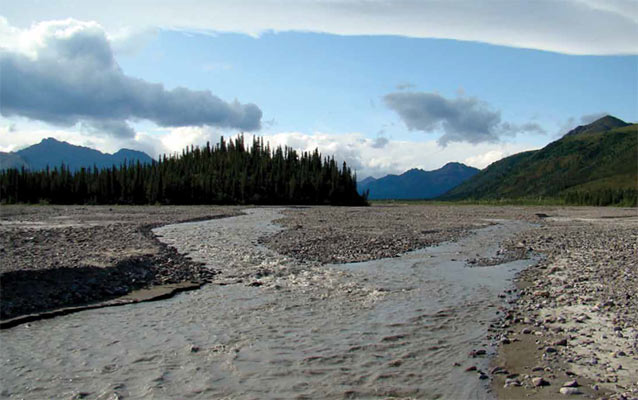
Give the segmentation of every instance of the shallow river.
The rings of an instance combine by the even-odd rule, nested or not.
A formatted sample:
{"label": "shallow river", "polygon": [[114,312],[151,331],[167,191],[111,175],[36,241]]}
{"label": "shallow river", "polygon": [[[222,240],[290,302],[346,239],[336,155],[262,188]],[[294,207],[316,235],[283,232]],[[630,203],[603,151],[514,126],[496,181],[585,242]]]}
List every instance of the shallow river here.
{"label": "shallow river", "polygon": [[488,348],[487,329],[501,303],[498,294],[512,285],[513,276],[532,261],[519,261],[492,267],[468,268],[463,261],[478,256],[494,256],[501,240],[529,226],[523,223],[508,221],[479,230],[461,241],[409,253],[397,258],[343,265],[300,264],[258,245],[258,237],[276,232],[279,228],[270,222],[281,216],[279,208],[249,209],[244,216],[161,227],[154,231],[165,241],[220,272],[217,281],[196,291],[181,294],[169,300],[87,311],[24,325],[0,332],[0,398],[96,398],[100,399],[143,398],[157,399],[172,398],[384,398],[388,396],[418,398],[490,398],[486,383],[464,368],[473,364],[486,371],[489,359],[467,357],[470,350]]}

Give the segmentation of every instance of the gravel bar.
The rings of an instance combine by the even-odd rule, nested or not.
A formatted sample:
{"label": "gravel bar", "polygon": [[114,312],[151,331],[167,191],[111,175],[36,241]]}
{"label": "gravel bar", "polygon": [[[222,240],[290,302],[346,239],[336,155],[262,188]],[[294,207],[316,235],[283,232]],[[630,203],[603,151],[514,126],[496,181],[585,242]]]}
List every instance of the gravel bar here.
{"label": "gravel bar", "polygon": [[178,222],[216,218],[239,214],[239,209],[234,207],[182,206],[3,206],[0,210],[0,319],[6,319],[66,307],[82,305],[111,299],[125,295],[136,289],[182,282],[204,282],[210,279],[211,271],[177,253],[176,250],[157,241],[151,231],[154,227]]}

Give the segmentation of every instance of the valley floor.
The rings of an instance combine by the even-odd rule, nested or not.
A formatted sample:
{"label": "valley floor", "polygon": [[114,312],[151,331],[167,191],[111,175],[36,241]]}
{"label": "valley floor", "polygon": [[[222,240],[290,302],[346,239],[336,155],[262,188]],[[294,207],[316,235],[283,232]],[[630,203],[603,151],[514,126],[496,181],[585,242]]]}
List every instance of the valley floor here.
{"label": "valley floor", "polygon": [[[534,227],[503,244],[493,259],[467,259],[468,267],[481,268],[506,260],[538,253],[543,256],[539,264],[522,272],[517,282],[519,297],[510,299],[510,308],[501,310],[502,319],[492,327],[492,339],[500,344],[490,372],[493,390],[499,398],[551,398],[578,391],[592,397],[633,398],[638,396],[638,298],[638,220],[636,209],[604,208],[449,206],[377,206],[357,208],[315,207],[289,208],[279,223],[286,229],[260,240],[262,244],[280,253],[305,262],[342,263],[383,258],[467,236],[475,229],[505,219],[522,220],[533,223]],[[215,274],[156,240],[150,228],[181,221],[215,218],[242,213],[240,208],[203,206],[179,207],[2,206],[0,210],[0,260],[1,307],[3,319],[50,309],[111,299],[140,288],[187,281],[206,282]],[[575,380],[578,386],[562,390],[563,384]]]}
{"label": "valley floor", "polygon": [[[500,219],[526,220],[535,223],[537,227],[518,235],[502,245],[501,254],[494,260],[468,260],[468,265],[488,267],[500,259],[534,253],[543,255],[539,264],[522,272],[517,280],[518,298],[509,301],[512,309],[506,310],[500,322],[492,326],[492,340],[499,345],[490,374],[493,390],[499,399],[542,399],[562,397],[564,393],[579,393],[591,398],[638,399],[638,281],[638,211],[634,208],[557,207],[404,206],[356,211],[336,208],[294,211],[282,222],[289,228],[268,241],[279,252],[298,257],[307,257],[326,262],[361,261],[376,257],[389,257],[396,252],[438,243],[436,239],[452,240],[467,233],[472,226]],[[366,243],[376,243],[374,250],[362,251]],[[343,238],[341,242],[319,239],[330,236]]]}

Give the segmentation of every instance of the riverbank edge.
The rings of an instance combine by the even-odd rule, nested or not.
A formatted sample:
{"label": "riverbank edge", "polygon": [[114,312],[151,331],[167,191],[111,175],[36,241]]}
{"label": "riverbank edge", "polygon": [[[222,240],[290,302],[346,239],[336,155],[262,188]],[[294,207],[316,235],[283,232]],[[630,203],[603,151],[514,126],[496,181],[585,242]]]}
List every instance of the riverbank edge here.
{"label": "riverbank edge", "polygon": [[[495,354],[491,357],[490,364],[491,379],[490,384],[490,390],[497,400],[541,400],[576,395],[587,398],[604,399],[611,393],[603,388],[593,389],[595,382],[584,376],[578,376],[569,371],[568,364],[561,358],[552,360],[550,369],[541,366],[549,364],[546,359],[546,349],[553,344],[557,347],[562,346],[561,340],[566,336],[556,333],[544,335],[539,342],[539,337],[535,335],[534,325],[527,321],[528,314],[519,310],[517,304],[522,301],[526,294],[521,294],[515,300],[503,319],[514,321],[510,324],[502,325],[495,331],[501,338],[497,345]],[[546,265],[550,262],[546,256],[542,261],[519,272],[514,281],[517,294],[521,293],[523,289],[533,287],[535,279],[529,275],[547,269]],[[576,382],[573,389],[577,389],[577,393],[560,393],[561,385],[571,381]],[[543,379],[537,383],[532,380],[536,377]],[[559,376],[558,371],[565,371],[564,376]],[[520,313],[518,317],[510,317],[516,313]],[[546,380],[548,372],[552,379]]]}
{"label": "riverbank edge", "polygon": [[[574,397],[608,400],[616,399],[629,400],[638,400],[638,382],[633,374],[638,368],[638,357],[629,345],[633,340],[633,349],[638,348],[638,329],[629,329],[621,324],[623,318],[608,305],[615,306],[613,302],[601,303],[599,298],[587,298],[589,294],[606,283],[574,266],[574,248],[567,246],[556,251],[534,248],[534,252],[542,257],[540,262],[519,272],[514,279],[515,294],[499,321],[490,326],[496,349],[490,360],[490,379],[489,388],[496,400],[537,400]],[[564,288],[571,288],[574,281],[583,286],[578,288],[579,294],[567,294]],[[588,259],[589,264],[600,268],[600,260]],[[605,367],[607,360],[619,366],[611,370]],[[582,360],[591,356],[591,364],[583,367]],[[549,228],[559,219],[551,219],[545,227]],[[600,222],[593,219],[589,228],[596,233],[594,222]],[[611,256],[605,261],[611,266],[615,258]],[[533,235],[542,237],[542,231]],[[555,234],[551,229],[544,233]]]}
{"label": "riverbank edge", "polygon": [[173,297],[178,293],[200,289],[207,282],[184,282],[176,284],[169,284],[136,290],[133,291],[124,296],[119,297],[107,301],[71,307],[65,307],[44,312],[24,315],[10,319],[0,320],[0,330],[12,328],[19,325],[40,320],[49,319],[82,311],[109,307],[113,307],[139,303],[156,301],[168,299]]}
{"label": "riverbank edge", "polygon": [[[99,282],[99,288],[91,283],[91,289],[98,293],[107,295],[98,295],[85,301],[78,301],[71,304],[57,304],[53,301],[42,303],[40,307],[27,313],[18,311],[16,316],[0,319],[0,330],[12,328],[22,324],[69,314],[86,310],[160,300],[170,298],[181,292],[195,290],[211,282],[216,272],[203,267],[202,263],[196,262],[164,243],[153,233],[153,229],[167,225],[212,220],[237,216],[244,214],[241,210],[220,215],[212,215],[187,219],[169,223],[155,223],[138,225],[137,230],[158,248],[156,255],[128,257],[117,261],[114,265],[103,268],[104,274],[109,277],[114,270],[132,267],[151,273],[151,269],[161,260],[164,269],[172,269],[176,271],[185,266],[197,269],[202,278],[198,279],[180,279],[180,275],[175,275],[177,281],[159,283],[152,280],[140,282],[131,282],[124,279],[111,280],[105,279]],[[47,270],[27,270],[3,273],[2,277],[6,284],[7,277],[17,273],[18,279],[28,282],[25,286],[36,292],[38,288],[30,285],[43,285],[61,272],[57,268]],[[80,283],[88,287],[91,276],[82,268],[64,270],[66,280]],[[117,289],[127,287],[126,293],[118,293]],[[29,295],[18,291],[14,297]]]}

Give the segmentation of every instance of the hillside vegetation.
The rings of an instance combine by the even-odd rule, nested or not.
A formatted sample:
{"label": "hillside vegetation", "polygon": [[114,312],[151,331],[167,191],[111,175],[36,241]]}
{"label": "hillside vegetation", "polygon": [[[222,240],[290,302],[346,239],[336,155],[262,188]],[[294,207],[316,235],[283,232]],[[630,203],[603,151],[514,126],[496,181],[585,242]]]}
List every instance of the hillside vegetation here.
{"label": "hillside vegetation", "polygon": [[626,123],[614,117],[606,116],[588,125],[578,127],[556,141],[539,150],[520,153],[495,162],[472,178],[446,193],[439,199],[448,200],[476,200],[525,199],[536,200],[548,198],[558,199],[568,204],[599,205],[624,205],[637,206],[638,199],[638,125]]}

